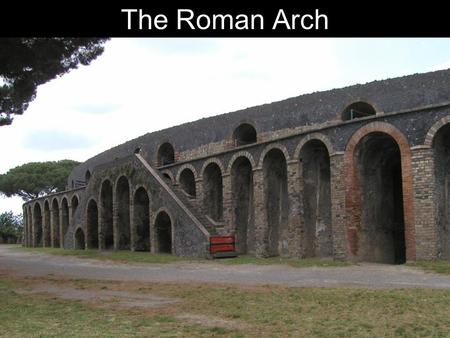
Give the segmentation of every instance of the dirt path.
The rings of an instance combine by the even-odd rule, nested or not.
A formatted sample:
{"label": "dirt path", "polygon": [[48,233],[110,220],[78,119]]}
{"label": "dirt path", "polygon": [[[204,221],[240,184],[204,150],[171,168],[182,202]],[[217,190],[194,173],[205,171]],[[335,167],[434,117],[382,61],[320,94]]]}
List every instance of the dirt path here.
{"label": "dirt path", "polygon": [[326,268],[296,268],[280,265],[261,266],[257,265],[226,265],[215,263],[188,263],[152,264],[120,263],[34,253],[28,253],[11,250],[11,246],[5,245],[0,245],[0,269],[10,270],[21,276],[44,276],[48,275],[103,280],[154,282],[190,282],[223,283],[250,285],[259,285],[270,284],[303,287],[333,287],[342,286],[380,288],[402,288],[415,287],[438,288],[450,288],[450,276],[428,273],[416,268],[406,266],[374,264],[364,264],[346,267]]}

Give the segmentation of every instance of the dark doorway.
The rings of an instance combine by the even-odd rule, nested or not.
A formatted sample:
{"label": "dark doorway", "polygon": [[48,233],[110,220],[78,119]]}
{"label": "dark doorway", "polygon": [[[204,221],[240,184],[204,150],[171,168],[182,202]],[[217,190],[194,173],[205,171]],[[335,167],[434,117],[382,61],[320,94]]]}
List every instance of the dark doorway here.
{"label": "dark doorway", "polygon": [[158,253],[172,253],[172,227],[171,220],[169,216],[166,212],[162,211],[157,215],[155,222],[155,227],[157,239],[158,247]]}
{"label": "dark doorway", "polygon": [[149,198],[146,190],[141,186],[136,192],[134,198],[134,224],[136,228],[135,251],[150,251],[150,232],[149,209]]}

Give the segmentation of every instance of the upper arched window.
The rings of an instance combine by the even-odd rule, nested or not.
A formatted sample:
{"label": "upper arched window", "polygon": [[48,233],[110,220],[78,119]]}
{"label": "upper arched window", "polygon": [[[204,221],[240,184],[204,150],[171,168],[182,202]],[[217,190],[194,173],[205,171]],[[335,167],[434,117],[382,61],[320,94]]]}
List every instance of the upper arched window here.
{"label": "upper arched window", "polygon": [[355,102],[351,104],[343,111],[342,118],[345,121],[361,118],[369,116],[376,115],[376,111],[373,106],[365,102],[359,101],[360,102]]}
{"label": "upper arched window", "polygon": [[91,177],[91,173],[88,169],[85,174],[85,183],[87,184],[89,181]]}
{"label": "upper arched window", "polygon": [[158,165],[161,166],[167,165],[171,164],[175,162],[174,149],[172,145],[167,142],[162,144],[159,148],[158,153]]}
{"label": "upper arched window", "polygon": [[252,125],[245,123],[243,124],[242,124],[234,130],[233,137],[234,142],[235,146],[240,146],[258,142],[257,141],[257,134],[255,129]]}

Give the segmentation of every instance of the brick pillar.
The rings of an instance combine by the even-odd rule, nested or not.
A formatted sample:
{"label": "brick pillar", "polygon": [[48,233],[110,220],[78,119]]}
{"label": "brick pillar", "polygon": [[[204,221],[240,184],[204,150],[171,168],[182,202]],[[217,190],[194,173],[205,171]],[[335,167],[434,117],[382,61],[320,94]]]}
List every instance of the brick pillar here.
{"label": "brick pillar", "polygon": [[345,185],[345,176],[351,173],[345,173],[344,158],[344,153],[340,152],[336,152],[330,156],[330,165],[331,205],[332,226],[333,244],[333,256],[338,259],[343,259],[347,258],[346,218],[345,201],[346,190]]}
{"label": "brick pillar", "polygon": [[301,196],[301,191],[300,168],[298,160],[292,160],[287,163],[287,173],[288,195],[288,203],[289,207],[288,216],[288,235],[286,239],[288,243],[289,253],[290,256],[298,257],[302,257],[302,231],[304,222],[303,217],[303,202]]}
{"label": "brick pillar", "polygon": [[29,208],[27,216],[28,218],[28,246],[31,247],[32,247],[33,240],[32,237],[33,230],[32,229],[32,213],[31,208]]}
{"label": "brick pillar", "polygon": [[22,240],[22,245],[26,247],[27,245],[28,226],[28,217],[26,207],[23,207],[23,213],[22,211],[23,218],[23,222],[24,228]]}
{"label": "brick pillar", "polygon": [[226,233],[234,233],[235,229],[235,225],[233,221],[233,209],[232,192],[231,175],[229,174],[222,175],[223,193],[223,213],[224,229]]}
{"label": "brick pillar", "polygon": [[54,208],[50,208],[50,235],[51,247],[55,247],[55,235],[54,237],[55,231],[54,232],[55,225],[55,213],[53,209]]}
{"label": "brick pillar", "polygon": [[259,257],[263,257],[267,256],[268,252],[268,228],[266,208],[265,204],[264,187],[264,176],[262,168],[255,168],[253,171],[253,194],[254,198],[255,218],[255,255]]}
{"label": "brick pillar", "polygon": [[[60,207],[59,210],[59,240],[60,248],[64,248],[64,241],[63,224],[63,216],[62,207]],[[63,204],[61,203],[60,203],[61,205]]]}
{"label": "brick pillar", "polygon": [[130,188],[130,193],[129,200],[130,198],[129,205],[129,213],[130,221],[129,219],[130,229],[130,249],[131,251],[135,251],[135,244],[137,236],[137,229],[136,225],[134,221],[134,206],[133,195],[131,190]]}
{"label": "brick pillar", "polygon": [[199,210],[199,211],[204,212],[203,203],[204,205],[203,198],[204,194],[203,187],[203,181],[201,178],[197,178],[195,182],[196,186],[196,199]]}
{"label": "brick pillar", "polygon": [[434,162],[433,149],[428,146],[417,146],[412,148],[412,158],[413,194],[414,208],[415,230],[416,258],[428,260],[437,258],[439,248],[438,239],[438,235],[435,216],[436,207],[435,194],[436,189],[435,184]]}
{"label": "brick pillar", "polygon": [[[150,233],[150,250],[152,254],[153,254],[157,253],[159,249],[157,245],[156,231],[155,226],[156,212],[153,212],[153,210],[154,209],[150,208]],[[150,203],[152,203],[151,200]]]}
{"label": "brick pillar", "polygon": [[113,203],[112,201],[113,209],[113,226],[114,246],[114,250],[118,250],[119,248],[119,227],[118,223],[119,219],[118,214],[117,195],[116,190],[118,189],[113,189]]}
{"label": "brick pillar", "polygon": [[103,216],[103,205],[101,197],[100,197],[98,205],[98,227],[99,231],[98,236],[98,246],[99,250],[105,250],[105,234]]}

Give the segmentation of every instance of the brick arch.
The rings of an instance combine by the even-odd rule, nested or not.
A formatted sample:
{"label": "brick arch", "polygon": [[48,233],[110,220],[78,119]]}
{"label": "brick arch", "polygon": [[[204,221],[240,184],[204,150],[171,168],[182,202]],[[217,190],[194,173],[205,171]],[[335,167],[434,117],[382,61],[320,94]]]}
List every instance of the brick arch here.
{"label": "brick arch", "polygon": [[247,151],[240,151],[236,153],[235,153],[229,161],[228,164],[226,173],[229,174],[231,173],[231,169],[235,161],[240,157],[244,157],[248,159],[251,164],[253,169],[256,168],[256,164],[254,160],[252,154]]}
{"label": "brick arch", "polygon": [[264,148],[260,156],[260,157],[258,165],[259,168],[262,168],[264,160],[265,157],[267,153],[273,149],[277,149],[280,150],[284,155],[287,163],[290,159],[290,157],[286,147],[282,144],[277,142],[269,145]]}
{"label": "brick arch", "polygon": [[348,246],[349,252],[353,254],[357,252],[357,247],[356,228],[349,226],[349,220],[355,220],[354,210],[359,208],[359,182],[357,174],[357,170],[354,159],[354,154],[356,147],[363,138],[371,133],[378,132],[386,134],[392,137],[400,148],[402,181],[403,201],[405,229],[406,260],[414,260],[416,255],[415,244],[414,214],[413,195],[413,186],[411,156],[411,151],[407,138],[397,128],[390,124],[383,122],[374,122],[366,125],[357,130],[352,136],[346,146],[344,157],[344,171],[346,187],[345,203],[346,207],[347,232]]}
{"label": "brick arch", "polygon": [[434,138],[437,133],[439,129],[448,124],[450,124],[450,115],[448,115],[435,122],[433,125],[428,131],[425,138],[424,145],[427,146],[432,147],[433,145]]}
{"label": "brick arch", "polygon": [[192,171],[194,175],[195,180],[197,180],[198,176],[197,172],[194,166],[190,164],[183,164],[178,170],[176,177],[176,181],[179,185],[180,177],[180,176],[183,170],[188,169]]}
{"label": "brick arch", "polygon": [[294,156],[293,157],[294,159],[298,159],[301,151],[304,145],[310,141],[312,140],[316,140],[320,141],[324,144],[328,151],[329,156],[331,156],[335,152],[332,144],[328,137],[320,133],[314,133],[306,135],[304,138],[301,139],[294,152]]}
{"label": "brick arch", "polygon": [[218,165],[221,171],[222,175],[223,176],[225,172],[224,167],[220,159],[219,159],[215,157],[214,158],[210,158],[205,161],[202,166],[201,170],[201,174],[200,178],[203,179],[205,169],[209,164],[214,163]]}

